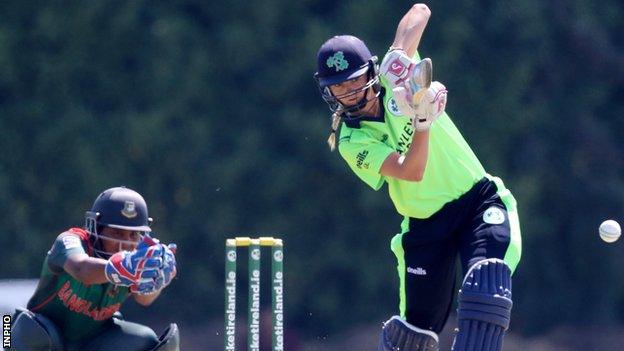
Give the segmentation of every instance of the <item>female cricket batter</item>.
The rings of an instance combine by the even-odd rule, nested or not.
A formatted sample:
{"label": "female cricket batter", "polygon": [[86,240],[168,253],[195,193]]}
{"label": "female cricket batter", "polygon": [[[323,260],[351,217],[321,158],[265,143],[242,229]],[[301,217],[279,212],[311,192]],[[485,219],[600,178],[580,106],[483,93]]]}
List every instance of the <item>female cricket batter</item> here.
{"label": "female cricket batter", "polygon": [[116,313],[127,298],[132,296],[137,303],[147,306],[151,304],[176,275],[176,266],[173,245],[164,245],[149,236],[151,219],[148,215],[146,203],[142,196],[133,190],[123,187],[114,187],[106,190],[99,195],[86,215],[86,228],[71,228],[59,235],[47,254],[39,283],[25,310],[18,311],[13,326],[13,345],[16,350],[35,351],[79,350],[100,351],[146,351],[150,350],[178,351],[178,337],[177,325],[172,324],[160,339],[150,327],[120,319]]}
{"label": "female cricket batter", "polygon": [[456,288],[456,260],[458,255],[462,266],[463,281],[458,294],[458,323],[453,350],[499,351],[510,320],[511,306],[511,276],[521,257],[521,238],[515,199],[500,179],[487,173],[448,115],[444,111],[448,94],[443,84],[431,80],[431,63],[429,59],[420,60],[417,48],[431,12],[425,4],[415,4],[399,22],[394,41],[379,67],[374,56],[360,39],[347,35],[335,36],[326,41],[318,51],[316,79],[322,95],[333,113],[331,134],[328,142],[333,151],[337,141],[340,154],[358,177],[377,191],[387,182],[390,196],[398,212],[404,216],[400,232],[391,241],[391,248],[397,258],[400,283],[400,316],[391,317],[383,326],[378,350],[438,350],[438,334],[447,322]]}

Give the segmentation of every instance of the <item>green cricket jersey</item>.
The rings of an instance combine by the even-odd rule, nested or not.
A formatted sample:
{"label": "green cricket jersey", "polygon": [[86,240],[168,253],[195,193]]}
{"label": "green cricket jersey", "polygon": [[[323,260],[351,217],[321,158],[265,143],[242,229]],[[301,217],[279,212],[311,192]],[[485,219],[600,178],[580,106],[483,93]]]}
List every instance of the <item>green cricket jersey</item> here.
{"label": "green cricket jersey", "polygon": [[93,257],[93,249],[90,242],[88,233],[82,229],[72,228],[58,236],[44,262],[39,283],[27,306],[29,310],[42,314],[51,319],[60,330],[64,339],[70,341],[82,339],[96,335],[100,329],[108,321],[130,294],[128,287],[119,287],[109,283],[88,285],[77,280],[63,270],[66,259],[71,255],[79,253],[87,253]]}
{"label": "green cricket jersey", "polygon": [[[430,127],[429,154],[423,180],[416,182],[407,181],[380,175],[380,169],[385,159],[394,151],[404,156],[411,143],[414,131],[410,118],[402,115],[392,95],[392,91],[386,78],[380,75],[380,80],[382,87],[383,115],[381,120],[364,120],[360,122],[360,128],[350,128],[343,123],[338,143],[339,152],[359,178],[374,189],[379,190],[384,183],[388,184],[389,194],[398,212],[403,216],[415,218],[427,218],[441,209],[443,205],[458,198],[470,189],[474,184],[487,175],[483,167],[448,115],[444,112]],[[420,59],[417,52],[415,58]]]}

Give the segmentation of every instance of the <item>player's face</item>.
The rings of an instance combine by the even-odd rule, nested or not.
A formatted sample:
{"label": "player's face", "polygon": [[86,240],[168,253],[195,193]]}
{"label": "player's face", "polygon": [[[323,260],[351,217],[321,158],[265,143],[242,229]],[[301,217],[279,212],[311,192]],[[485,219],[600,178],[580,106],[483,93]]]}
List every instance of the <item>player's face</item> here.
{"label": "player's face", "polygon": [[363,87],[367,84],[368,80],[368,74],[364,74],[360,76],[353,79],[329,86],[331,92],[338,100],[342,105],[347,106],[353,106],[357,104],[365,95],[370,93],[372,89],[367,89],[363,90]]}
{"label": "player's face", "polygon": [[115,253],[123,250],[130,251],[134,250],[142,238],[142,232],[121,229],[108,227],[104,227],[100,235],[100,240],[101,238],[104,251],[111,253]]}

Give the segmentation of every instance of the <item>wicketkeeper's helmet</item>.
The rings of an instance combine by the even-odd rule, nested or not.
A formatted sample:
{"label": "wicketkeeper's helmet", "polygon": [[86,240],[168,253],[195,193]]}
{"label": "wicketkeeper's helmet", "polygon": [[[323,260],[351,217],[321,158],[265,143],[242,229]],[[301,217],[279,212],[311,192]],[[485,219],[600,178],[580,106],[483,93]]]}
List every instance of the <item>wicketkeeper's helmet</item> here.
{"label": "wicketkeeper's helmet", "polygon": [[92,238],[95,247],[95,251],[99,256],[104,257],[110,256],[111,253],[102,250],[100,239],[105,240],[112,240],[121,244],[125,241],[111,238],[100,235],[99,233],[103,227],[109,227],[139,232],[143,233],[151,231],[150,225],[153,219],[148,216],[148,211],[146,203],[143,197],[135,191],[125,187],[115,187],[106,190],[99,195],[95,200],[90,211],[86,212],[85,228]]}

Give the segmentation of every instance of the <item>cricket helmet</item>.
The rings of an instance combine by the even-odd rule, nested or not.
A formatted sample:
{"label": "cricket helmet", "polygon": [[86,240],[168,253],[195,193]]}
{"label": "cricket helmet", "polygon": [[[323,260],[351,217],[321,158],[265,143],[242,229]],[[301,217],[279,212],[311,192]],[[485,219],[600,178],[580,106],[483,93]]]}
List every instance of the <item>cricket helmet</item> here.
{"label": "cricket helmet", "polygon": [[95,200],[90,210],[85,213],[85,228],[93,241],[96,253],[100,256],[105,257],[111,254],[102,250],[100,239],[116,241],[121,244],[125,241],[102,236],[100,233],[103,227],[108,227],[144,233],[151,231],[150,225],[153,219],[148,216],[148,211],[146,203],[143,197],[137,192],[133,190],[122,186],[108,189],[99,194]]}
{"label": "cricket helmet", "polygon": [[[365,43],[357,37],[349,35],[333,36],[321,46],[317,55],[317,71],[314,76],[323,98],[332,112],[342,111],[344,119],[357,119],[357,112],[369,102],[379,96],[379,82],[377,57],[372,55]],[[328,86],[357,78],[365,74],[369,77],[366,84],[361,87],[340,96],[334,96]],[[364,91],[372,87],[375,92],[374,97],[368,99],[366,95],[353,106],[345,106],[338,100]]]}

